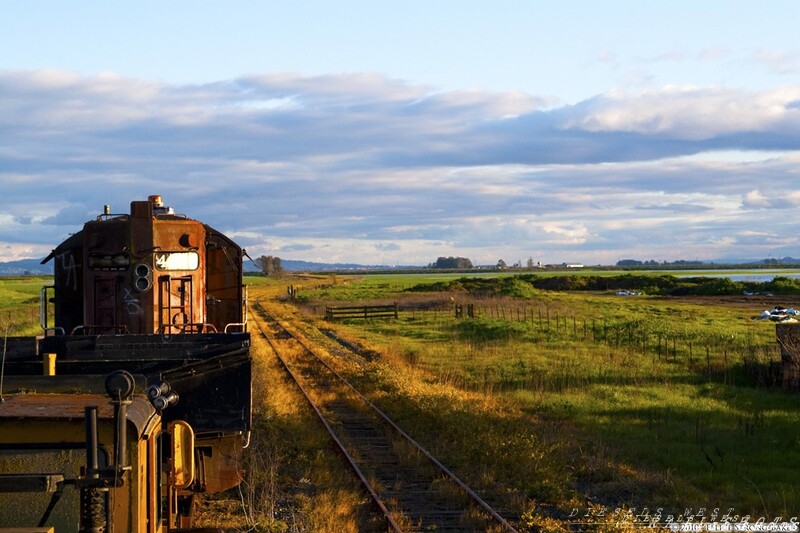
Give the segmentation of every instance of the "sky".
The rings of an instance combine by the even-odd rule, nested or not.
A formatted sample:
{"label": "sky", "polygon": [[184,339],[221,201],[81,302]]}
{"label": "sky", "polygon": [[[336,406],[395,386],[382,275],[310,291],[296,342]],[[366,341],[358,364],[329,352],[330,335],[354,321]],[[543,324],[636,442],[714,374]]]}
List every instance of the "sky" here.
{"label": "sky", "polygon": [[442,256],[466,256],[475,264],[527,262],[613,264],[622,259],[715,261],[800,256],[800,41],[797,37],[800,3],[793,1],[451,1],[193,1],[81,2],[0,0],[0,262],[42,257],[109,204],[113,213],[128,213],[129,203],[159,193],[175,210],[224,231],[252,255],[331,263],[425,265]]}

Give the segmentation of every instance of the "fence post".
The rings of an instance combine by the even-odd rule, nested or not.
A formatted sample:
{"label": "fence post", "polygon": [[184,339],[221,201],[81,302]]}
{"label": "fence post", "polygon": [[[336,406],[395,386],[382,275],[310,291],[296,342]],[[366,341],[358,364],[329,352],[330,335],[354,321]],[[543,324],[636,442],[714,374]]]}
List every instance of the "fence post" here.
{"label": "fence post", "polygon": [[728,385],[728,363],[727,350],[728,349],[724,350],[724,371],[723,373],[724,377],[724,383]]}

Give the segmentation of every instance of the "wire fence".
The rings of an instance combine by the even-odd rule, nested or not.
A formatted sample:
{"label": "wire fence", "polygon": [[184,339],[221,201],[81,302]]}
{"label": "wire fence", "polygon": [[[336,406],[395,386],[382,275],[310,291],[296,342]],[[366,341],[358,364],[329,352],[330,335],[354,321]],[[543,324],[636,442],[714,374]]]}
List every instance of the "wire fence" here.
{"label": "wire fence", "polygon": [[[657,361],[684,367],[690,371],[716,377],[724,383],[734,383],[737,372],[742,371],[761,385],[773,385],[780,382],[780,348],[776,341],[768,342],[747,334],[704,332],[701,328],[677,330],[671,322],[634,318],[583,318],[574,314],[544,307],[464,304],[451,304],[422,308],[400,308],[398,319],[422,323],[441,332],[443,337],[457,333],[462,339],[477,341],[486,340],[483,330],[468,327],[469,319],[484,319],[516,323],[516,327],[505,329],[506,338],[519,337],[534,343],[577,343],[603,346],[609,355],[637,353]],[[315,308],[315,314],[324,315],[324,308]]]}

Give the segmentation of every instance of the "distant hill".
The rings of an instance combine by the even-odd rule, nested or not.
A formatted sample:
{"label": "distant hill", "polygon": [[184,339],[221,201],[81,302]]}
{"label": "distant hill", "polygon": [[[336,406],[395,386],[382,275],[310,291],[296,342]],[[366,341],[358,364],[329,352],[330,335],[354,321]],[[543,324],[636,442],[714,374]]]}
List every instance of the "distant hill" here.
{"label": "distant hill", "polygon": [[[394,266],[382,265],[366,265],[355,263],[333,263],[311,262],[299,260],[282,259],[281,263],[285,271],[292,272],[337,271],[403,270],[418,270],[426,267],[418,265],[398,265]],[[53,265],[52,261],[44,265],[40,264],[42,259],[24,259],[10,262],[0,262],[0,276],[45,275],[53,275]],[[719,266],[727,264],[734,265],[800,265],[800,259],[789,257],[756,260],[750,259],[735,259],[731,258],[705,263],[705,266]],[[245,272],[259,272],[260,268],[251,261],[246,259],[244,265]],[[477,268],[494,269],[495,265],[477,266]]]}
{"label": "distant hill", "polygon": [[800,259],[793,258],[789,256],[778,259],[766,259],[759,262],[762,264],[781,264],[785,265],[788,264],[795,265],[800,264]]}
{"label": "distant hill", "polygon": [[52,275],[53,271],[53,266],[52,261],[44,265],[40,264],[42,259],[24,259],[10,262],[0,262],[0,276],[40,275]]}
{"label": "distant hill", "polygon": [[796,265],[800,264],[800,259],[787,256],[788,257],[778,258],[758,259],[758,260],[742,258],[728,258],[722,259],[717,263],[722,264],[747,265],[769,266],[770,265]]}
{"label": "distant hill", "polygon": [[[383,265],[364,265],[353,263],[321,263],[296,260],[282,260],[283,269],[290,272],[319,271],[343,271],[366,270],[414,269],[422,267],[412,266],[395,267]],[[0,262],[0,276],[45,275],[53,275],[53,261],[42,266],[41,259],[24,259],[10,262]],[[258,272],[261,270],[253,262],[246,259],[244,265],[245,272]]]}
{"label": "distant hill", "polygon": [[[281,264],[284,270],[290,272],[334,271],[384,270],[418,269],[422,266],[399,266],[377,265],[366,265],[354,263],[333,263],[311,262],[299,260],[281,259]],[[260,268],[251,261],[245,261],[245,272],[259,272]]]}

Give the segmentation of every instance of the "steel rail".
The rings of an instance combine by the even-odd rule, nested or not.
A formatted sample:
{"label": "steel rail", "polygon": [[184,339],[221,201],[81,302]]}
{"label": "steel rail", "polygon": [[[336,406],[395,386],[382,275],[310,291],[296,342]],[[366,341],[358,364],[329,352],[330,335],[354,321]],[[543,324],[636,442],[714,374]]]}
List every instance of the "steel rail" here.
{"label": "steel rail", "polygon": [[[368,492],[373,502],[379,509],[390,527],[394,532],[403,533],[402,529],[396,522],[380,497],[369,482],[363,472],[359,467],[322,412],[310,396],[286,361],[281,355],[277,347],[263,329],[259,323],[255,321],[256,325],[287,373],[288,373],[331,437],[350,468],[356,475],[362,485]],[[268,314],[259,301],[255,303],[263,313]],[[291,333],[287,330],[273,317],[276,323],[291,336]]]}
{"label": "steel rail", "polygon": [[[287,328],[277,317],[270,315],[275,322],[292,338],[296,341],[309,353],[313,356],[344,384],[376,414],[407,442],[424,456],[453,482],[475,503],[486,512],[509,533],[517,533],[516,529],[512,526],[490,505],[448,468],[405,431],[378,407],[358,390],[343,376],[316,353],[313,348]],[[270,314],[257,300],[256,304],[266,315]],[[321,417],[323,416],[307,395],[305,396]],[[286,364],[281,357],[281,361],[292,376],[296,380]],[[334,436],[338,446],[342,446],[338,438]],[[370,494],[375,493],[370,487]],[[271,346],[271,340],[267,339]],[[302,388],[298,381],[298,387]],[[325,421],[326,427],[330,427]]]}

